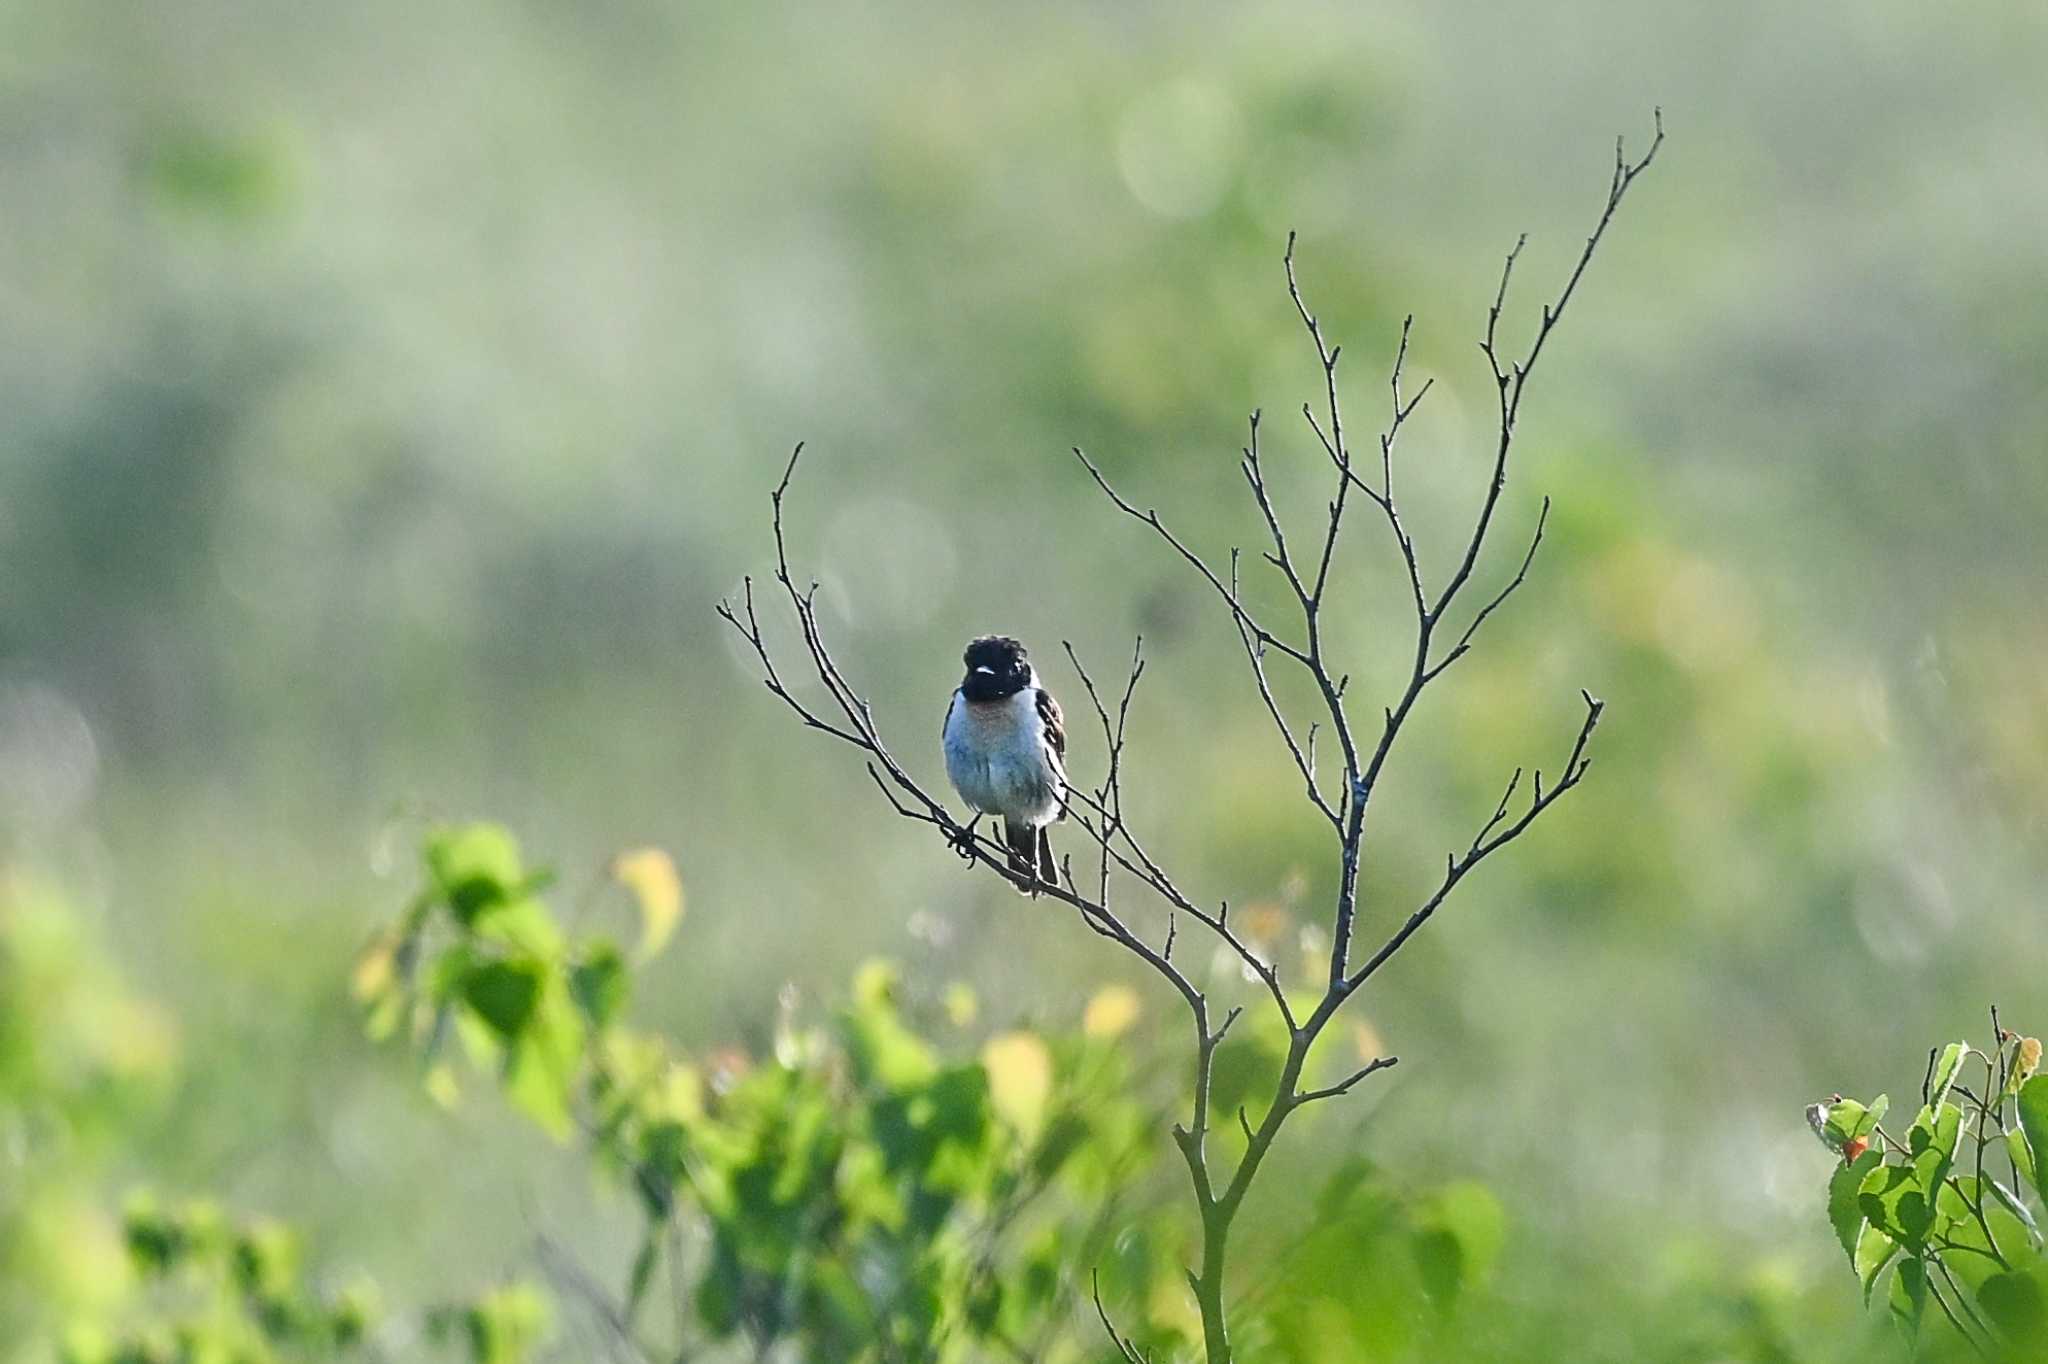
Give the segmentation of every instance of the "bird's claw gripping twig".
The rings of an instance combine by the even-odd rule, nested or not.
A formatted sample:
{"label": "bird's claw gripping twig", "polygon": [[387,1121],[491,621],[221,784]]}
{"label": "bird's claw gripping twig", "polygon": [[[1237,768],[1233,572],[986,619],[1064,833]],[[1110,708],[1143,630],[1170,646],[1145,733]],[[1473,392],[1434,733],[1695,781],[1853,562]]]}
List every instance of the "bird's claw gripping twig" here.
{"label": "bird's claw gripping twig", "polygon": [[971,865],[975,859],[974,849],[976,829],[981,815],[977,814],[967,824],[956,826],[948,835],[948,843],[952,850],[966,862]]}

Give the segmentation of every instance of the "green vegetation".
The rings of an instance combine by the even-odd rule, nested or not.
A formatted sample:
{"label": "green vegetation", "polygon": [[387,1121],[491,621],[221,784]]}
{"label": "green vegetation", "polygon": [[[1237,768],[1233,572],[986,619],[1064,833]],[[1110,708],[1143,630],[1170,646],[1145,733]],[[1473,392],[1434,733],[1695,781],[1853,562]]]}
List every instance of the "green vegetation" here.
{"label": "green vegetation", "polygon": [[2048,1355],[2048,1266],[2040,1224],[2044,1194],[2042,1155],[2048,1154],[2048,1075],[2038,1074],[2043,1044],[2001,1028],[1994,1013],[1995,1044],[1989,1053],[1960,1040],[1930,1053],[1920,1109],[1900,1141],[1884,1131],[1888,1095],[1866,1103],[1839,1097],[1811,1106],[1808,1117],[1823,1142],[1843,1159],[1828,1185],[1828,1214],[1869,1301],[1882,1291],[1892,1319],[1909,1342],[1916,1342],[1931,1316],[1948,1327],[1981,1358],[2036,1359]]}
{"label": "green vegetation", "polygon": [[[629,1194],[640,1218],[637,1248],[620,1283],[601,1285],[547,1237],[536,1250],[556,1292],[521,1282],[488,1289],[468,1303],[385,1311],[390,1294],[360,1281],[330,1294],[307,1286],[299,1234],[270,1219],[230,1225],[215,1204],[132,1197],[122,1223],[139,1299],[71,1329],[63,1364],[233,1364],[403,1354],[441,1343],[479,1364],[518,1364],[551,1343],[555,1297],[602,1336],[602,1350],[628,1358],[760,1358],[782,1348],[838,1360],[1094,1359],[1100,1344],[1084,1300],[1099,1290],[1151,1305],[1131,1337],[1144,1351],[1184,1351],[1200,1341],[1182,1285],[1170,1210],[1157,1199],[1160,1115],[1139,1101],[1124,1040],[1141,1010],[1130,991],[1113,985],[1091,1000],[1079,1027],[1057,1035],[1015,1028],[974,1040],[978,1003],[964,985],[944,990],[923,1021],[912,1016],[897,967],[866,964],[828,1028],[783,1012],[764,1055],[723,1048],[695,1057],[625,1023],[630,956],[605,934],[569,934],[537,894],[548,877],[527,871],[507,830],[482,823],[434,833],[425,844],[426,888],[358,960],[354,984],[373,1036],[405,1033],[419,1050],[425,1095],[446,1107],[461,1103],[462,1079],[440,1052],[446,1044],[550,1136],[576,1146],[600,1184]],[[1418,1189],[1354,1157],[1330,1174],[1309,1221],[1247,1296],[1243,1328],[1264,1358],[1314,1360],[1334,1325],[1398,1357],[1424,1358],[1487,1287],[1505,1228],[1498,1200],[1476,1181]],[[680,913],[680,888],[665,853],[640,848],[613,864],[641,913],[634,963],[659,952]],[[1232,1071],[1247,1083],[1279,1068],[1270,1043]]]}
{"label": "green vegetation", "polygon": [[[1957,1252],[1894,1253],[1866,1307],[1818,1193],[1841,1166],[1799,1119],[1817,1094],[1892,1095],[1879,1162],[1907,1167],[1925,1042],[1978,1035],[1989,999],[2037,1034],[2048,797],[2048,621],[2037,607],[2048,496],[2041,8],[1723,4],[688,6],[645,0],[558,6],[0,3],[0,294],[13,343],[0,349],[0,1362],[50,1364],[64,1344],[155,1347],[191,1319],[280,1355],[226,1257],[239,1228],[290,1227],[301,1321],[377,1285],[364,1358],[466,1360],[472,1308],[502,1302],[486,1348],[609,1364],[652,1218],[631,1171],[657,1121],[643,1096],[606,1132],[592,1085],[600,1037],[635,1039],[607,1069],[697,1073],[706,1161],[730,1171],[787,1114],[829,1093],[835,1179],[801,1203],[846,1219],[807,1243],[929,1283],[976,1282],[952,1249],[1001,1201],[997,1173],[1049,1138],[1003,1116],[987,1046],[1024,1035],[1052,1057],[1048,1098],[1131,1115],[1072,1154],[996,1241],[997,1326],[1027,1349],[1113,1359],[1090,1294],[1161,1364],[1196,1334],[1182,1271],[1200,1261],[1178,1148],[1192,1036],[1173,992],[1057,907],[975,879],[934,833],[884,811],[859,764],[797,737],[713,607],[769,567],[759,497],[803,438],[802,551],[828,637],[914,778],[943,791],[936,730],[967,637],[1018,634],[1075,715],[1086,695],[1059,645],[1104,668],[1146,639],[1125,806],[1192,900],[1218,905],[1295,998],[1325,978],[1336,874],[1212,593],[1100,498],[1072,447],[1216,564],[1244,548],[1246,601],[1263,619],[1289,606],[1238,468],[1246,412],[1265,410],[1262,461],[1288,526],[1318,523],[1329,464],[1296,413],[1325,395],[1281,272],[1285,243],[1330,337],[1353,433],[1379,431],[1403,317],[1415,315],[1406,371],[1436,384],[1404,433],[1398,484],[1430,584],[1445,582],[1490,470],[1492,382],[1477,347],[1503,252],[1529,231],[1502,335],[1522,345],[1578,249],[1612,149],[1662,105],[1671,136],[1549,347],[1479,589],[1509,577],[1546,495],[1553,509],[1527,585],[1413,716],[1375,807],[1358,933],[1381,944],[1495,808],[1508,773],[1561,758],[1588,690],[1607,702],[1588,780],[1355,995],[1306,1061],[1319,1088],[1386,1054],[1401,1065],[1289,1122],[1235,1228],[1227,1282],[1243,1360],[1832,1364],[1908,1358],[1887,1306],[1901,1263],[2000,1329]],[[800,1354],[841,1303],[819,1258],[785,1319],[757,1306],[756,1235],[680,1184],[630,1327],[642,1347]],[[986,1127],[927,1229],[916,1176],[886,1165],[883,1082],[857,1074],[854,1017],[879,997],[943,1075],[980,1069]],[[1412,652],[1399,553],[1369,534],[1344,540],[1329,641],[1363,717],[1398,701]],[[479,812],[501,820],[561,874],[511,897],[548,907],[553,943],[442,902],[418,849]],[[1217,1051],[1215,1161],[1228,1168],[1286,1041],[1256,1025],[1267,991],[1183,917],[1178,958],[1236,1027]],[[133,1259],[123,1212],[144,1189],[162,1217],[213,1207],[208,1255],[165,1275]],[[611,871],[618,849],[666,848],[688,905],[663,933]],[[980,1321],[952,1298],[899,1319],[972,1354]],[[1929,1289],[1916,1348],[1971,1358]],[[1987,1173],[2041,1218],[2010,1142]],[[1959,1182],[1985,1122],[1956,1097]],[[1082,1022],[1101,997],[1137,1005],[1112,1037]],[[1075,723],[1076,771],[1101,772],[1100,738]],[[1042,1237],[1060,1237],[1056,1283],[1027,1268]],[[1905,1233],[1914,1173],[1878,1209]],[[1290,716],[1316,698],[1278,675]]]}

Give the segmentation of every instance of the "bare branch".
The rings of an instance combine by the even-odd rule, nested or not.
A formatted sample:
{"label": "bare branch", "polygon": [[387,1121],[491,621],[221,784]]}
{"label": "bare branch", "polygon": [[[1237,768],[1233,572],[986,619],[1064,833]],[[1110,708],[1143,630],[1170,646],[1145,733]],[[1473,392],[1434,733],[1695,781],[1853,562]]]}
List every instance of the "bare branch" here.
{"label": "bare branch", "polygon": [[[1464,855],[1452,859],[1441,884],[1368,961],[1341,983],[1342,996],[1349,996],[1373,974],[1437,911],[1457,884],[1487,857],[1525,832],[1553,804],[1579,783],[1590,765],[1585,752],[1604,709],[1604,703],[1582,692],[1587,711],[1564,768],[1564,776],[1548,791],[1542,790],[1539,773],[1531,802],[1520,816],[1501,828],[1509,797],[1503,797],[1502,805]],[[1515,783],[1508,788],[1511,796]]]}
{"label": "bare branch", "polygon": [[1068,874],[1066,885],[1044,883],[1009,866],[1007,850],[979,835],[968,836],[943,805],[907,772],[883,743],[873,721],[871,707],[843,675],[824,640],[815,613],[815,585],[799,590],[790,571],[783,517],[784,502],[803,449],[799,443],[771,496],[773,534],[776,550],[776,577],[796,616],[817,677],[845,719],[844,726],[821,718],[787,689],[763,639],[748,584],[743,613],[722,602],[718,613],[747,641],[761,663],[769,689],[806,723],[867,754],[871,777],[899,816],[940,829],[971,861],[978,862],[1025,892],[1050,896],[1074,908],[1091,929],[1135,954],[1171,985],[1192,1006],[1201,1007],[1202,993],[1178,968],[1128,928],[1106,904],[1079,893]]}
{"label": "bare branch", "polygon": [[1307,603],[1310,593],[1294,564],[1283,527],[1268,491],[1260,456],[1259,439],[1261,412],[1255,411],[1249,416],[1249,439],[1242,451],[1241,468],[1275,546],[1275,552],[1265,556],[1270,563],[1279,568],[1298,600]]}
{"label": "bare branch", "polygon": [[1308,658],[1303,651],[1275,636],[1248,614],[1213,570],[1163,523],[1155,510],[1141,510],[1121,496],[1107,480],[1100,470],[1078,446],[1073,451],[1104,493],[1125,514],[1149,526],[1207,580],[1231,609],[1236,620],[1263,643],[1306,665]]}
{"label": "bare branch", "polygon": [[1439,662],[1427,670],[1424,682],[1432,681],[1467,652],[1474,637],[1485,622],[1524,582],[1542,541],[1551,501],[1547,496],[1543,499],[1533,537],[1516,574],[1480,611],[1466,629],[1453,649]]}
{"label": "bare branch", "polygon": [[1099,1270],[1091,1272],[1091,1292],[1098,1316],[1104,1329],[1121,1358],[1131,1364],[1146,1364],[1150,1356],[1141,1354],[1132,1340],[1119,1334],[1108,1313],[1101,1297],[1099,1281]]}
{"label": "bare branch", "polygon": [[1366,1078],[1379,1071],[1390,1068],[1398,1063],[1398,1057],[1387,1056],[1377,1058],[1352,1073],[1334,1085],[1309,1091],[1298,1092],[1292,1101],[1298,1107],[1321,1100],[1344,1095]]}
{"label": "bare branch", "polygon": [[[1499,329],[1525,237],[1506,255],[1480,343],[1498,392],[1492,478],[1453,572],[1432,595],[1395,497],[1394,445],[1431,385],[1403,390],[1413,319],[1404,320],[1392,365],[1378,480],[1357,467],[1349,447],[1336,374],[1342,349],[1329,341],[1296,280],[1292,234],[1282,261],[1288,293],[1323,371],[1322,411],[1306,403],[1302,413],[1336,476],[1313,552],[1303,556],[1275,504],[1255,411],[1239,467],[1271,544],[1259,554],[1280,573],[1294,599],[1293,643],[1264,624],[1242,600],[1238,550],[1230,550],[1227,574],[1212,566],[1153,511],[1126,500],[1080,447],[1073,453],[1117,510],[1148,527],[1220,596],[1239,635],[1258,692],[1314,810],[1336,831],[1340,857],[1327,976],[1311,1012],[1298,1020],[1277,973],[1233,928],[1227,901],[1207,910],[1151,855],[1125,815],[1122,778],[1129,713],[1145,661],[1138,641],[1120,698],[1113,707],[1068,644],[1101,733],[1105,762],[1099,783],[1062,792],[1062,808],[1097,846],[1092,892],[1077,883],[1070,856],[1060,859],[1054,884],[1041,883],[1035,870],[1012,869],[1006,846],[964,825],[894,757],[880,734],[871,706],[834,659],[817,619],[817,582],[799,586],[790,570],[782,513],[803,447],[797,446],[771,496],[778,582],[797,621],[823,704],[798,696],[786,683],[763,637],[751,579],[744,581],[741,603],[720,602],[718,612],[747,642],[760,664],[765,685],[802,723],[860,751],[874,784],[898,817],[939,829],[959,853],[1021,889],[1074,908],[1085,926],[1143,961],[1181,996],[1188,1009],[1195,1048],[1191,1113],[1172,1133],[1186,1163],[1202,1223],[1201,1267],[1187,1276],[1200,1309],[1208,1364],[1228,1364],[1232,1356],[1223,1314],[1225,1257],[1231,1223],[1289,1114],[1308,1104],[1347,1093],[1396,1059],[1379,1057],[1327,1087],[1302,1089],[1301,1077],[1310,1049],[1343,1003],[1414,936],[1477,865],[1520,836],[1583,779],[1602,704],[1584,692],[1585,716],[1559,776],[1547,787],[1537,771],[1519,808],[1523,771],[1516,769],[1499,801],[1461,853],[1447,854],[1443,880],[1362,965],[1349,963],[1364,860],[1368,807],[1398,739],[1426,688],[1469,651],[1481,630],[1526,581],[1547,528],[1548,498],[1515,574],[1479,609],[1441,658],[1434,647],[1448,612],[1473,577],[1499,508],[1526,383],[1631,184],[1653,161],[1664,140],[1660,114],[1649,151],[1632,163],[1619,146],[1604,207],[1574,267],[1519,358],[1505,353]],[[1345,709],[1349,679],[1325,655],[1323,623],[1338,545],[1353,489],[1385,518],[1401,556],[1415,621],[1410,668],[1368,753]],[[1208,928],[1262,982],[1288,1029],[1287,1051],[1262,1118],[1254,1125],[1244,1104],[1236,1111],[1245,1149],[1227,1176],[1212,1170],[1206,1149],[1216,1054],[1243,1011],[1232,1005],[1212,1027],[1212,1001],[1173,960],[1182,914]],[[1281,705],[1265,665],[1273,654],[1304,668],[1327,712],[1299,732]],[[1157,950],[1109,905],[1116,870],[1163,900],[1168,920]],[[1326,732],[1343,754],[1342,788],[1333,799],[1318,780],[1317,743]],[[1143,1364],[1135,1342],[1115,1330],[1095,1283],[1096,1311],[1125,1364]]]}
{"label": "bare branch", "polygon": [[[1260,696],[1304,782],[1307,798],[1332,826],[1341,831],[1341,816],[1323,795],[1316,777],[1314,758],[1314,739],[1319,726],[1311,724],[1306,747],[1297,741],[1272,689],[1264,664],[1264,646],[1245,629],[1240,619],[1238,625],[1241,642],[1247,654]],[[1237,555],[1233,550],[1230,588],[1234,600],[1238,590]]]}
{"label": "bare branch", "polygon": [[1120,762],[1130,701],[1143,666],[1140,641],[1114,726],[1092,676],[1069,641],[1062,643],[1096,714],[1109,756],[1109,769],[1102,785],[1092,793],[1069,791],[1069,800],[1095,812],[1095,820],[1077,811],[1075,820],[1096,842],[1103,859],[1102,872],[1105,889],[1097,901],[1106,905],[1107,867],[1112,862],[1140,880],[1177,911],[1184,912],[1222,939],[1264,984],[1290,1026],[1295,1026],[1292,1011],[1276,971],[1227,925],[1227,907],[1211,913],[1185,894],[1161,865],[1151,857],[1123,817],[1121,809]]}
{"label": "bare branch", "polygon": [[1648,150],[1634,164],[1626,161],[1619,141],[1614,169],[1604,207],[1556,301],[1543,306],[1536,335],[1521,359],[1503,364],[1498,341],[1498,326],[1513,268],[1527,239],[1525,233],[1506,257],[1494,300],[1488,311],[1485,338],[1481,345],[1494,378],[1498,394],[1498,425],[1493,475],[1472,534],[1459,565],[1437,598],[1431,613],[1439,619],[1469,579],[1477,561],[1505,484],[1511,444],[1527,382],[1549,337],[1574,294],[1628,189],[1639,175],[1650,166],[1664,142],[1661,109],[1655,114],[1655,135]]}
{"label": "bare branch", "polygon": [[589,1308],[603,1328],[607,1355],[626,1364],[650,1364],[651,1356],[635,1336],[628,1314],[591,1276],[570,1252],[552,1238],[542,1233],[534,1240],[533,1253],[553,1288],[577,1297]]}

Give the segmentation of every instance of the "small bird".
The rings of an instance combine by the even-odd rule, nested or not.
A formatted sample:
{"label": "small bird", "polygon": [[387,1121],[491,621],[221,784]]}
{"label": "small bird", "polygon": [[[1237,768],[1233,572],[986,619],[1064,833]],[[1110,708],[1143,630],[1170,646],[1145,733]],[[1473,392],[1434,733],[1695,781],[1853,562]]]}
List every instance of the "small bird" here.
{"label": "small bird", "polygon": [[992,635],[973,639],[964,651],[965,674],[949,705],[941,732],[948,776],[975,816],[955,839],[956,847],[970,857],[974,826],[983,814],[1000,817],[1012,871],[1039,884],[1056,884],[1057,872],[1045,826],[1064,818],[1067,778],[1063,764],[1066,742],[1060,706],[1040,684],[1023,646],[1014,638]]}

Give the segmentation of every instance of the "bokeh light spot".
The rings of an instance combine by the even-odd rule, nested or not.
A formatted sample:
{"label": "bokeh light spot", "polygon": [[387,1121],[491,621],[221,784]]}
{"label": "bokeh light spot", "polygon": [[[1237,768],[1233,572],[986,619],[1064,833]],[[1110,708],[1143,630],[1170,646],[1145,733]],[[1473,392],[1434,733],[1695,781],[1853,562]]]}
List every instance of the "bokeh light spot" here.
{"label": "bokeh light spot", "polygon": [[1150,211],[1169,218],[1195,218],[1216,208],[1243,156],[1243,125],[1237,106],[1225,92],[1212,84],[1184,79],[1164,85],[1139,98],[1125,114],[1118,131],[1117,151],[1119,168],[1130,192]]}

